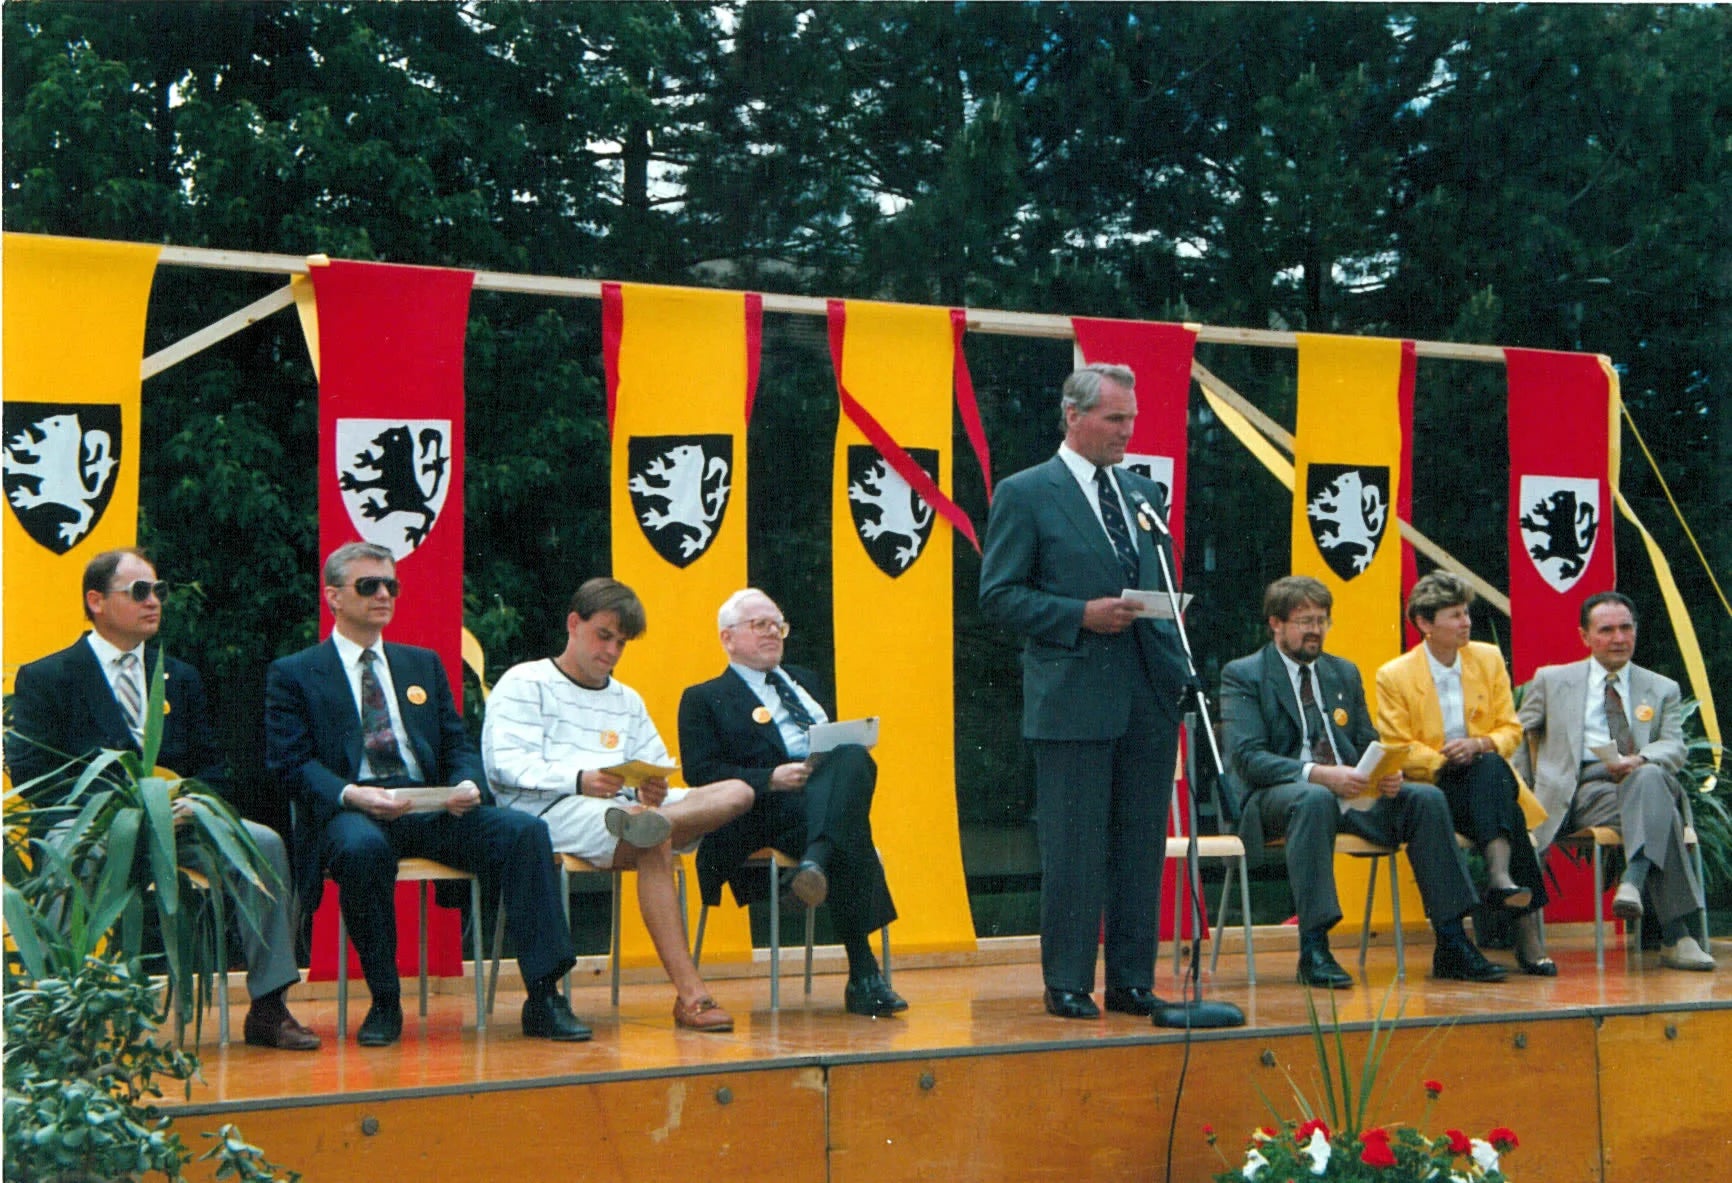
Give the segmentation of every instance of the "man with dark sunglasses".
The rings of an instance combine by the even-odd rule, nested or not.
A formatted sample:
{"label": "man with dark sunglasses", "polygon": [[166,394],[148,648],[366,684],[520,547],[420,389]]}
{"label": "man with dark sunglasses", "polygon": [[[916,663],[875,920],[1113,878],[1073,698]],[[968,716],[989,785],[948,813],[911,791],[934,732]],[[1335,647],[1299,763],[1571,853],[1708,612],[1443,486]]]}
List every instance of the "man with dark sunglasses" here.
{"label": "man with dark sunglasses", "polygon": [[[27,793],[34,806],[53,806],[66,800],[87,759],[100,750],[141,751],[149,686],[159,661],[164,665],[164,701],[159,766],[198,780],[215,793],[226,795],[231,780],[210,726],[203,687],[197,671],[150,644],[159,631],[166,585],[141,550],[103,551],[87,564],[82,581],[84,613],[92,628],[70,647],[20,667],[16,679],[4,758],[15,785],[21,787],[38,778],[48,778]],[[252,1005],[243,1026],[246,1043],[286,1050],[315,1050],[320,1037],[294,1019],[284,1003],[287,990],[299,981],[289,916],[289,865],[283,841],[271,828],[245,820],[251,838],[276,875],[276,883],[264,892],[240,875],[227,876],[228,888],[259,923],[241,925]]]}
{"label": "man with dark sunglasses", "polygon": [[[331,637],[269,666],[266,689],[266,761],[296,803],[296,879],[307,908],[316,908],[326,871],[339,886],[343,919],[356,947],[373,1001],[356,1037],[361,1046],[388,1046],[401,1038],[402,1017],[393,895],[398,859],[418,856],[497,879],[503,887],[505,913],[529,995],[521,1012],[524,1034],[559,1041],[587,1041],[592,1032],[575,1018],[557,985],[575,959],[563,910],[547,825],[538,817],[493,805],[479,753],[465,731],[443,664],[433,650],[383,642],[400,590],[390,549],[357,541],[334,550],[324,565],[324,595],[336,621]],[[449,785],[454,790],[442,811],[420,812],[396,788]]]}

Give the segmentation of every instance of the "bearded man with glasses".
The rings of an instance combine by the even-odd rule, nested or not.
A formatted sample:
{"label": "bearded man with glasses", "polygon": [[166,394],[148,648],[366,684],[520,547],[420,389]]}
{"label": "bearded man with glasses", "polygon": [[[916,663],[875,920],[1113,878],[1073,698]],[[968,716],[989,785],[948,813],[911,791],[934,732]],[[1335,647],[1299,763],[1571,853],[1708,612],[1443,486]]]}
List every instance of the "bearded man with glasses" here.
{"label": "bearded man with glasses", "polygon": [[[297,805],[297,880],[308,910],[316,907],[326,869],[338,886],[343,917],[361,962],[373,1003],[356,1036],[361,1046],[387,1046],[401,1038],[402,1017],[393,893],[398,859],[417,856],[499,879],[512,940],[529,993],[521,1014],[524,1035],[562,1041],[588,1040],[592,1032],[574,1017],[557,984],[576,959],[563,911],[547,826],[539,817],[492,805],[480,756],[464,727],[442,661],[433,650],[382,641],[401,590],[390,550],[373,543],[351,543],[334,550],[324,565],[324,595],[336,622],[330,638],[270,665],[266,685],[266,761]],[[418,813],[395,788],[431,785],[454,789],[442,811]]]}
{"label": "bearded man with glasses", "polygon": [[886,1017],[908,1008],[888,984],[870,947],[869,935],[897,917],[873,839],[869,813],[878,770],[869,752],[858,744],[840,745],[812,768],[808,729],[833,717],[819,678],[811,671],[781,664],[789,627],[779,607],[763,591],[751,587],[732,594],[718,611],[719,638],[730,664],[720,676],[685,690],[678,713],[682,765],[689,784],[736,779],[750,785],[755,797],[750,809],[705,837],[697,855],[700,888],[707,904],[719,904],[722,885],[729,882],[741,906],[766,895],[765,877],[744,870],[745,859],[767,845],[801,860],[787,886],[810,908],[829,900],[834,928],[850,962],[844,1003],[848,1013]]}
{"label": "bearded man with glasses", "polygon": [[[164,704],[158,766],[198,780],[216,794],[227,796],[231,778],[210,724],[202,682],[196,670],[148,643],[158,635],[168,586],[142,551],[131,548],[102,552],[88,562],[82,579],[83,611],[92,629],[67,648],[21,667],[16,678],[5,752],[7,769],[18,787],[43,776],[49,779],[28,794],[33,805],[52,806],[63,802],[91,756],[101,749],[141,752],[151,680],[159,663],[164,667]],[[289,864],[282,838],[271,828],[246,819],[243,823],[277,880],[266,892],[239,874],[224,876],[229,890],[259,925],[240,924],[252,1004],[243,1027],[247,1044],[288,1050],[315,1050],[320,1037],[294,1019],[284,1003],[287,990],[299,981],[289,916]]]}

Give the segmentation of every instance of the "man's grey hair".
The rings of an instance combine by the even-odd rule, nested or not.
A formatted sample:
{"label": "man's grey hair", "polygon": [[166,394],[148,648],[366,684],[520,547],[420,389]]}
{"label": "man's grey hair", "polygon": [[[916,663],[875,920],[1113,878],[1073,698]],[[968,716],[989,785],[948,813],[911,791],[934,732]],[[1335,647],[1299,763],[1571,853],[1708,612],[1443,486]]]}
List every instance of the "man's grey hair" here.
{"label": "man's grey hair", "polygon": [[718,611],[717,621],[719,629],[731,628],[739,624],[742,618],[741,605],[744,601],[754,596],[770,599],[761,589],[747,587],[733,593],[723,603]]}
{"label": "man's grey hair", "polygon": [[1135,374],[1129,367],[1108,363],[1094,363],[1072,372],[1063,384],[1061,402],[1061,423],[1065,421],[1068,413],[1073,408],[1080,413],[1087,413],[1099,402],[1103,381],[1111,381],[1129,391],[1135,392]]}
{"label": "man's grey hair", "polygon": [[326,586],[341,587],[345,583],[349,566],[356,561],[364,559],[380,560],[394,565],[394,557],[389,548],[373,543],[358,541],[345,544],[332,552],[325,561],[323,569],[323,579]]}

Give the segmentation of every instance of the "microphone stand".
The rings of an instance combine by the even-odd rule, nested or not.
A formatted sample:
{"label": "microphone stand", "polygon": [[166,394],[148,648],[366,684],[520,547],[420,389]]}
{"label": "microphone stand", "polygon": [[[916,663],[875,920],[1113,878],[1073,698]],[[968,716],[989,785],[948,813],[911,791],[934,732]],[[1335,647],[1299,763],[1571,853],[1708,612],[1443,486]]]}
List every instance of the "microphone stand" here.
{"label": "microphone stand", "polygon": [[[1167,1028],[1202,1029],[1240,1027],[1247,1023],[1243,1011],[1233,1003],[1203,1000],[1201,988],[1201,948],[1205,922],[1202,914],[1197,825],[1199,815],[1194,750],[1187,751],[1191,774],[1187,781],[1191,819],[1188,825],[1187,875],[1190,891],[1193,940],[1190,966],[1191,998],[1158,1008],[1152,1015],[1153,1026]],[[1159,559],[1168,600],[1185,659],[1188,679],[1179,704],[1188,714],[1194,710],[1200,716],[1218,777],[1224,776],[1224,764],[1209,720],[1208,705],[1183,619],[1176,583],[1164,548],[1157,542],[1154,548]],[[1162,519],[1145,500],[1137,496],[1138,509],[1151,520],[1151,527],[1170,539],[1171,535]]]}

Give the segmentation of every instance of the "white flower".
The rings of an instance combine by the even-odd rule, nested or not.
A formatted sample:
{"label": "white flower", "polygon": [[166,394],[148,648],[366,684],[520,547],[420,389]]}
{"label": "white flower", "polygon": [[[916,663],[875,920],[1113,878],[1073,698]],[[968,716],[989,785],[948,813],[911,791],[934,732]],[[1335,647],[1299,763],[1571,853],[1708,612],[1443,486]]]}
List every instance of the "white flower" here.
{"label": "white flower", "polygon": [[1247,1152],[1246,1162],[1242,1170],[1243,1178],[1249,1182],[1255,1180],[1268,1164],[1267,1160],[1257,1149],[1252,1149]]}
{"label": "white flower", "polygon": [[1313,1129],[1309,1143],[1303,1148],[1302,1153],[1313,1159],[1311,1173],[1315,1176],[1323,1176],[1326,1172],[1331,1154],[1331,1144],[1320,1129]]}
{"label": "white flower", "polygon": [[1484,1172],[1488,1174],[1499,1169],[1499,1155],[1492,1145],[1480,1139],[1471,1139],[1471,1155],[1476,1165]]}

